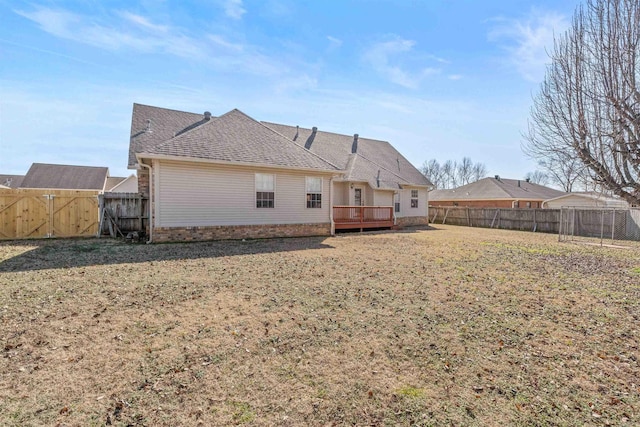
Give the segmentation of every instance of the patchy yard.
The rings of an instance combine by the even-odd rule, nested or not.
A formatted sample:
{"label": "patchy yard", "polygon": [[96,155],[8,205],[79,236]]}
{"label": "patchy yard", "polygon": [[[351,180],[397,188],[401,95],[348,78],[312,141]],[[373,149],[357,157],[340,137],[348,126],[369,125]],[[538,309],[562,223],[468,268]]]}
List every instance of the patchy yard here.
{"label": "patchy yard", "polygon": [[45,425],[73,426],[252,425],[625,425],[640,425],[640,250],[605,248],[558,243],[557,236],[437,225],[436,229],[411,232],[344,235],[340,237],[136,246],[105,240],[48,241],[0,243],[0,426]]}

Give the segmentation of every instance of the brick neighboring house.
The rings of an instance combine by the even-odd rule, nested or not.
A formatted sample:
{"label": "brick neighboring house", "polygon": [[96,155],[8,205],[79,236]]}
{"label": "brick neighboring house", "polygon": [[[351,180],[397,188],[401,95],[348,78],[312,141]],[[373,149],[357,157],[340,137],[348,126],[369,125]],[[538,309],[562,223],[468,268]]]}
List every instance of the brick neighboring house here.
{"label": "brick neighboring house", "polygon": [[433,190],[429,194],[429,205],[434,206],[452,206],[486,208],[543,208],[543,201],[567,195],[567,193],[523,180],[506,179],[496,176],[481,179],[472,183],[452,189]]}
{"label": "brick neighboring house", "polygon": [[151,208],[150,240],[156,241],[323,235],[332,234],[337,227],[374,228],[428,223],[428,191],[431,183],[388,142],[310,129],[257,121],[236,109],[216,118],[207,112],[202,115],[134,103],[133,108],[128,168],[137,170],[139,192],[149,195]]}

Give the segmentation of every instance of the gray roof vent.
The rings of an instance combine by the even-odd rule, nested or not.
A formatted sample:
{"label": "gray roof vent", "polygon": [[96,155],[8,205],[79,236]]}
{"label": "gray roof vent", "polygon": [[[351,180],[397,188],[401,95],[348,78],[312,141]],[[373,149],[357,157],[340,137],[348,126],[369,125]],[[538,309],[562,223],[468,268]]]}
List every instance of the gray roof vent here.
{"label": "gray roof vent", "polygon": [[500,180],[500,176],[499,175],[495,175],[494,177],[496,180]]}
{"label": "gray roof vent", "polygon": [[299,127],[300,126],[296,125],[296,132],[294,138],[293,136],[293,141],[296,141],[299,135]]}
{"label": "gray roof vent", "polygon": [[211,112],[207,111],[205,111],[204,114],[204,119],[205,121],[209,121],[211,118]]}
{"label": "gray roof vent", "polygon": [[351,153],[357,153],[358,143],[359,134],[354,134],[352,146],[351,151]]}
{"label": "gray roof vent", "polygon": [[151,121],[149,118],[147,121],[147,127],[145,131],[145,132],[152,133],[151,125]]}

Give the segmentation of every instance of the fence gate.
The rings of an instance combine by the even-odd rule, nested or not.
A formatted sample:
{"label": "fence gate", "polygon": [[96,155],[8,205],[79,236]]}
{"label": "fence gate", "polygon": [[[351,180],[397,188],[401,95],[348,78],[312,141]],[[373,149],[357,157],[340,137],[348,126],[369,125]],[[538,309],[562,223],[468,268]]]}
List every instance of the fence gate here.
{"label": "fence gate", "polygon": [[98,229],[98,191],[48,190],[18,190],[0,190],[0,239],[21,239],[34,238],[96,236]]}

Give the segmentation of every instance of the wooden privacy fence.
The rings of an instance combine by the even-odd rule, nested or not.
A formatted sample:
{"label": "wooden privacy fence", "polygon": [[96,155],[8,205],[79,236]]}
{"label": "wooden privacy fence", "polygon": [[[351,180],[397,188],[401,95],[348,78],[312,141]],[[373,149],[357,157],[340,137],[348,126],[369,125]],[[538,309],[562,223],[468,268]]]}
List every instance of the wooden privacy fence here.
{"label": "wooden privacy fence", "polygon": [[558,233],[560,221],[560,209],[511,209],[489,208],[445,207],[429,206],[430,222],[436,224],[446,224],[476,227],[495,228],[552,233]]}
{"label": "wooden privacy fence", "polygon": [[16,239],[61,237],[96,236],[98,229],[98,191],[57,190],[43,189],[35,190],[11,189],[9,190],[0,190],[0,239]]}
{"label": "wooden privacy fence", "polygon": [[148,223],[148,198],[138,193],[104,193],[99,196],[100,226],[100,234],[108,234],[114,237],[126,237],[129,232],[141,232],[145,230]]}

